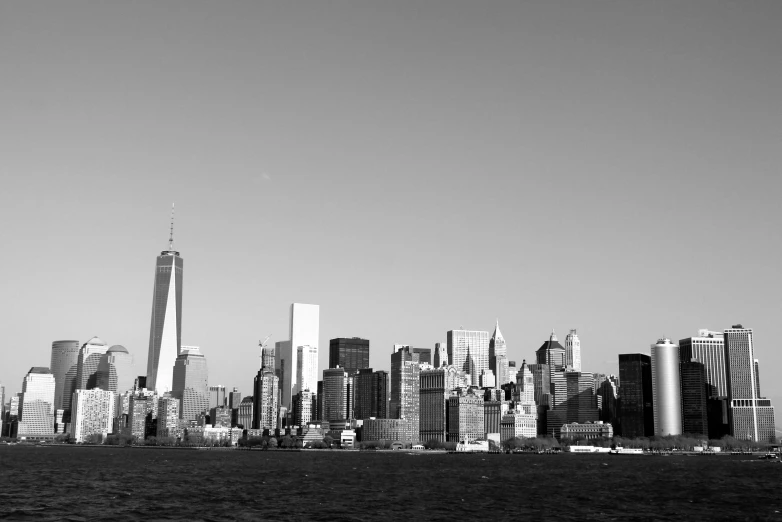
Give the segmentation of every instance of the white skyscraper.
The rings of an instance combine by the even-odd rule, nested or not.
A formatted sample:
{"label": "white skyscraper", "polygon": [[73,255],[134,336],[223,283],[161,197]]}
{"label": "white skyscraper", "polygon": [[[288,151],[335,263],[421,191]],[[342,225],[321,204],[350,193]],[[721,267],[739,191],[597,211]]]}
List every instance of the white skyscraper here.
{"label": "white skyscraper", "polygon": [[18,406],[19,422],[18,433],[20,437],[52,436],[54,432],[54,417],[55,377],[48,368],[40,367],[32,367],[26,376],[22,385],[22,391]]}
{"label": "white skyscraper", "polygon": [[79,390],[73,393],[72,406],[73,435],[76,442],[83,442],[93,435],[100,434],[103,438],[112,431],[112,424],[114,416],[115,400],[115,392],[99,389]]}
{"label": "white skyscraper", "polygon": [[572,368],[572,371],[581,372],[581,356],[580,341],[576,329],[571,329],[569,334],[566,337],[565,343],[566,355],[566,366]]}
{"label": "white skyscraper", "polygon": [[497,388],[509,382],[509,371],[507,353],[507,345],[500,331],[497,319],[494,332],[489,343],[489,367],[494,372]]}
{"label": "white skyscraper", "polygon": [[[319,305],[294,303],[290,306],[290,335],[289,344],[281,344],[281,366],[283,377],[281,405],[290,409],[292,397],[301,390],[308,388],[312,391],[317,389],[317,357],[319,342]],[[299,378],[298,347],[309,346],[315,352],[315,373],[310,367],[302,368],[302,379],[307,379],[302,383]]]}
{"label": "white skyscraper", "polygon": [[317,392],[317,385],[318,377],[317,373],[318,365],[318,348],[306,345],[297,347],[297,382],[300,383],[300,391],[308,390],[314,393]]}

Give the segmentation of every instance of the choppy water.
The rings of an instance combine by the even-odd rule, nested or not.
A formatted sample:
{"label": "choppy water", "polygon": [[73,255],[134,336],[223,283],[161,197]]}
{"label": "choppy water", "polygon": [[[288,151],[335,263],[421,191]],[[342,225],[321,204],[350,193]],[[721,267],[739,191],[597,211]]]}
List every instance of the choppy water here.
{"label": "choppy water", "polygon": [[567,520],[782,520],[782,465],[743,457],[624,457],[581,455],[462,455],[355,452],[194,451],[169,449],[0,446],[0,519],[45,521],[140,520],[435,520],[488,520],[557,518]]}

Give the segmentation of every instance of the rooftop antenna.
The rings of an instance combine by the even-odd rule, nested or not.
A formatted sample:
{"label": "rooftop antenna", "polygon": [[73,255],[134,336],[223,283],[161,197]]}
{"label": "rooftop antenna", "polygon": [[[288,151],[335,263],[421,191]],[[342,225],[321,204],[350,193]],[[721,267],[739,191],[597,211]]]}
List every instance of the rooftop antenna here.
{"label": "rooftop antenna", "polygon": [[169,251],[173,251],[173,239],[174,217],[174,203],[172,202],[171,216],[170,225],[169,249]]}

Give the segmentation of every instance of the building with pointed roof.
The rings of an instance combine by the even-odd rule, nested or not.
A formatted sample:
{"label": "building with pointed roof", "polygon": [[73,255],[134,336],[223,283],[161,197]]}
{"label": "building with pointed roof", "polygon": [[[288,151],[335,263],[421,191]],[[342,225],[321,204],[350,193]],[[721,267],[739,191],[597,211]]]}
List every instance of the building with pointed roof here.
{"label": "building with pointed roof", "polygon": [[499,329],[498,318],[495,324],[495,329],[489,343],[489,368],[494,372],[497,388],[504,384],[510,382],[509,373],[506,342]]}

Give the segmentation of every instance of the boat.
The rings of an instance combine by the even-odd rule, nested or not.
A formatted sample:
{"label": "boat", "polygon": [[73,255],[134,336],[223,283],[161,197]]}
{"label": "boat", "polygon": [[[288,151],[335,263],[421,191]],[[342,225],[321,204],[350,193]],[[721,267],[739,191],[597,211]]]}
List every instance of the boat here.
{"label": "boat", "polygon": [[758,459],[765,460],[775,460],[779,458],[777,454],[773,453],[768,453],[759,457],[758,458]]}
{"label": "boat", "polygon": [[644,450],[640,448],[624,448],[620,446],[613,446],[609,453],[613,455],[644,455]]}

